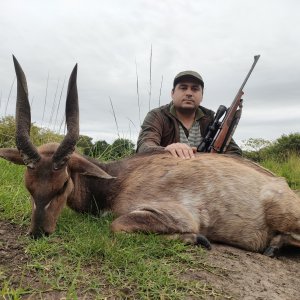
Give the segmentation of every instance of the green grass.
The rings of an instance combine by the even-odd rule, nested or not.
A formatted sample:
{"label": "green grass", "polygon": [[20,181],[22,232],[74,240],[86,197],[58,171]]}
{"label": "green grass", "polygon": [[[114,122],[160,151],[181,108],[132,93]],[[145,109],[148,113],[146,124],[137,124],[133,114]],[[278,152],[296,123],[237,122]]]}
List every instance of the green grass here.
{"label": "green grass", "polygon": [[[111,234],[109,227],[113,217],[109,216],[98,218],[88,215],[77,214],[69,209],[65,209],[60,217],[56,232],[48,238],[45,237],[35,241],[23,235],[20,241],[28,258],[27,262],[20,266],[18,274],[10,274],[9,270],[0,270],[0,295],[6,299],[20,299],[25,295],[29,295],[35,299],[43,299],[45,294],[70,299],[77,299],[86,296],[93,299],[102,299],[113,297],[120,299],[184,299],[190,297],[197,299],[210,297],[223,299],[228,297],[214,288],[189,277],[190,272],[204,269],[217,274],[222,274],[222,271],[206,264],[205,259],[206,252],[202,248],[184,246],[181,242],[167,240],[158,235],[132,234]],[[0,167],[3,171],[1,176],[0,193],[0,219],[9,221],[22,226],[27,229],[30,222],[30,205],[29,196],[24,187],[23,180],[24,167],[13,165],[0,159]]]}
{"label": "green grass", "polygon": [[23,182],[24,166],[17,166],[0,159],[0,168],[1,172],[0,179],[0,194],[1,198],[0,205],[0,219],[2,218],[9,219],[18,223],[19,224],[28,224],[30,215],[30,203],[28,194]]}
{"label": "green grass", "polygon": [[295,153],[291,153],[286,160],[280,161],[272,157],[266,158],[261,162],[262,165],[273,172],[279,176],[285,177],[290,187],[295,190],[300,188],[300,156]]}

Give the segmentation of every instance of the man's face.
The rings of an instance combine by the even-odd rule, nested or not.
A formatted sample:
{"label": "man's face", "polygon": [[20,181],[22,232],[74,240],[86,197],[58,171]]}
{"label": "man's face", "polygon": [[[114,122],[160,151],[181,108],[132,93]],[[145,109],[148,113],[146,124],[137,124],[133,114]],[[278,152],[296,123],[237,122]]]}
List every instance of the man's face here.
{"label": "man's face", "polygon": [[191,113],[195,112],[197,108],[200,104],[202,101],[203,95],[203,91],[201,86],[198,81],[192,78],[186,78],[188,79],[184,79],[178,83],[172,91],[171,94],[175,108],[178,111],[182,113]]}

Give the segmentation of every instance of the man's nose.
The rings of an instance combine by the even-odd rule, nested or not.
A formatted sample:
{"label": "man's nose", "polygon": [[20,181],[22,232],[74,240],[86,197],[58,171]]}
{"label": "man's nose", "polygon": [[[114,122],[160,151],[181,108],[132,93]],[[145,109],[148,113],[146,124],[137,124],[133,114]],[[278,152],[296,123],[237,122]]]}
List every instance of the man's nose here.
{"label": "man's nose", "polygon": [[186,91],[186,95],[189,97],[193,96],[192,95],[192,90],[191,89],[187,89]]}

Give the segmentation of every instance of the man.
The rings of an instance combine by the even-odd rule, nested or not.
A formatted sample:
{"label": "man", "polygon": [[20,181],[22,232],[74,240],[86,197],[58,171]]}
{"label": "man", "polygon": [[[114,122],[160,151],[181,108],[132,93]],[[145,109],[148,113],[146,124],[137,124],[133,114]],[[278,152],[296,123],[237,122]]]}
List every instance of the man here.
{"label": "man", "polygon": [[[208,130],[208,126],[212,124],[214,117],[214,112],[200,105],[202,101],[203,95],[204,83],[202,77],[196,71],[183,71],[176,75],[173,84],[173,88],[171,92],[172,102],[168,104],[152,110],[148,113],[142,125],[137,144],[137,152],[146,152],[167,151],[171,153],[174,157],[178,157],[186,159],[194,157],[197,147]],[[225,153],[241,155],[241,150],[232,139]]]}

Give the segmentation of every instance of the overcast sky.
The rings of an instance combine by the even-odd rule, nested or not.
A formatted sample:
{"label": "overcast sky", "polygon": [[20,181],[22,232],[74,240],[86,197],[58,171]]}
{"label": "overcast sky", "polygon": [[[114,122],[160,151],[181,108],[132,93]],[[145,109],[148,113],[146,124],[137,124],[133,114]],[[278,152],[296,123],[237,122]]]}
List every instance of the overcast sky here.
{"label": "overcast sky", "polygon": [[[189,69],[197,71],[203,76],[205,84],[204,97],[202,105],[214,110],[220,105],[230,106],[252,63],[254,55],[261,54],[260,58],[245,88],[243,114],[234,136],[238,142],[252,138],[276,139],[282,135],[300,131],[300,1],[294,0],[245,0],[184,0],[165,0],[157,1],[149,0],[71,1],[53,0],[33,1],[0,0],[0,116],[13,115],[15,110],[16,88],[12,54],[16,56],[26,75],[32,107],[32,122],[58,130],[63,118],[67,80],[75,64],[78,63],[78,86],[80,110],[80,134],[90,135],[94,140],[105,140],[110,143],[119,136],[136,141],[140,125],[148,110],[170,102],[170,93],[174,76],[180,71]],[[137,73],[138,78],[140,110],[138,105],[137,86]],[[116,125],[110,100],[113,105],[117,121]],[[152,48],[151,81],[150,76],[151,46]],[[56,113],[61,97],[57,118]]]}

